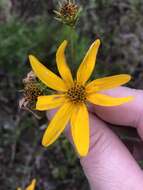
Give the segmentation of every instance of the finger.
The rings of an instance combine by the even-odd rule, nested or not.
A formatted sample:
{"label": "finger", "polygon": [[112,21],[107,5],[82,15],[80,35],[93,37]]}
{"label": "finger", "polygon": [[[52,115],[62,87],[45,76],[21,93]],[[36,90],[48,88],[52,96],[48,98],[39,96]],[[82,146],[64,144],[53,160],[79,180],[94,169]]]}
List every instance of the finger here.
{"label": "finger", "polygon": [[109,107],[98,106],[92,105],[90,106],[90,110],[95,113],[101,118],[105,121],[110,123],[113,124],[119,125],[136,127],[139,133],[143,140],[143,91],[141,90],[132,89],[125,87],[119,87],[102,93],[115,97],[121,97],[130,96],[134,96],[134,100],[128,103],[122,104],[124,105]]}
{"label": "finger", "polygon": [[90,149],[88,155],[85,157],[81,158],[81,164],[88,179],[92,190],[99,189],[97,190],[102,190],[107,189],[114,190],[118,189],[123,190],[131,189],[136,190],[141,190],[143,186],[143,175],[141,170],[127,149],[114,133],[108,128],[107,124],[98,119],[95,115],[91,114],[90,115]]}
{"label": "finger", "polygon": [[[117,137],[113,133],[108,127],[105,123],[100,120],[94,115],[90,113],[90,147],[88,155],[85,157],[80,158],[81,164],[86,175],[88,179],[92,190],[96,189],[101,190],[105,189],[116,190],[116,189],[125,190],[129,189],[140,190],[143,185],[143,176],[141,170],[127,149]],[[70,132],[70,125],[66,130],[66,135],[72,143]],[[52,118],[55,113],[55,111],[48,112],[48,118]]]}

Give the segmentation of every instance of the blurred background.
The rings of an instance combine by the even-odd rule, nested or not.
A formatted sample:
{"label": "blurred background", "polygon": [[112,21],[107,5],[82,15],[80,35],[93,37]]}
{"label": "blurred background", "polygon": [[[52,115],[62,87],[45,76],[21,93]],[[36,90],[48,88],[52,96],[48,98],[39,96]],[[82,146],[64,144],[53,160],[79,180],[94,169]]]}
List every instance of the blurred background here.
{"label": "blurred background", "polygon": [[[19,109],[18,102],[21,96],[20,91],[23,87],[22,80],[31,69],[27,58],[30,53],[35,55],[47,65],[50,69],[55,70],[55,53],[58,46],[64,39],[70,39],[70,33],[69,28],[56,21],[54,18],[53,10],[57,9],[58,0],[0,0],[0,190],[14,190],[19,186],[24,187],[30,182],[32,178],[37,177],[37,190],[88,190],[89,188],[78,160],[70,145],[66,139],[62,137],[53,145],[46,149],[41,146],[41,141],[42,135],[47,125],[47,121],[45,117],[41,120],[37,120],[32,114]],[[143,88],[143,15],[143,0],[78,0],[77,3],[81,5],[83,10],[77,26],[77,34],[72,38],[75,42],[75,48],[76,56],[70,65],[72,69],[77,68],[89,46],[96,38],[101,38],[102,44],[98,56],[95,77],[123,73],[131,74],[133,78],[129,85],[136,88]]]}

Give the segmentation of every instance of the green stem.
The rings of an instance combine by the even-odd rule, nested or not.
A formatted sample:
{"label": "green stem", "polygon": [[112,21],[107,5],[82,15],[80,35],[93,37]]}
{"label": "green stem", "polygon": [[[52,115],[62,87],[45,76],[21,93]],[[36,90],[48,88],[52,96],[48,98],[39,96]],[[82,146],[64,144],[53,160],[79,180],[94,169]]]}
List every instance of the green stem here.
{"label": "green stem", "polygon": [[71,59],[72,68],[75,68],[75,64],[76,60],[75,62],[76,58],[75,47],[75,42],[74,44],[75,40],[74,37],[75,39],[75,27],[74,26],[70,26],[70,40],[71,54],[70,53],[71,57],[70,55]]}

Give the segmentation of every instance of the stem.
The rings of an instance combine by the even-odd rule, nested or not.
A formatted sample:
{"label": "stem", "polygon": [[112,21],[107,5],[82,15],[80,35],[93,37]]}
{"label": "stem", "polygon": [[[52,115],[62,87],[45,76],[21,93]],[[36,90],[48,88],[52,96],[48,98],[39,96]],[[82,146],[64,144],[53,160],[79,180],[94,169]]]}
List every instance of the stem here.
{"label": "stem", "polygon": [[72,52],[71,50],[72,56],[73,58],[74,54],[74,29],[75,28],[71,27],[71,48]]}
{"label": "stem", "polygon": [[75,44],[74,41],[75,43],[74,37],[75,39],[75,27],[74,26],[70,26],[70,40],[71,54],[70,53],[71,57],[70,55],[71,59],[72,68],[76,69],[75,68],[75,64],[76,60],[75,62],[76,58],[75,48]]}

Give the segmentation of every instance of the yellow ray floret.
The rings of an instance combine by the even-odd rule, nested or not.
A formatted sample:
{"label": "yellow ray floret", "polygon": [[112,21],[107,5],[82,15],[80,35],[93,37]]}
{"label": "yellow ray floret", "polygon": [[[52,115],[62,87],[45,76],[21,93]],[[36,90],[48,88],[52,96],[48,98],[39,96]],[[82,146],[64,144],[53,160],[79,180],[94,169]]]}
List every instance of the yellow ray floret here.
{"label": "yellow ray floret", "polygon": [[88,112],[87,108],[85,104],[82,104],[77,107],[77,108],[73,113],[71,117],[71,132],[73,140],[76,146],[77,152],[81,154],[79,155],[85,156],[87,155],[89,147],[89,119]]}
{"label": "yellow ray floret", "polygon": [[60,46],[57,51],[56,57],[57,67],[59,71],[61,78],[56,75],[49,70],[38,61],[34,56],[30,55],[30,62],[33,69],[38,78],[50,88],[56,90],[55,95],[43,96],[38,97],[36,109],[41,111],[53,109],[59,107],[59,108],[49,125],[45,132],[43,137],[42,144],[46,147],[53,143],[60,135],[70,120],[71,128],[71,132],[74,143],[77,151],[80,156],[86,156],[88,152],[89,148],[89,120],[88,111],[86,106],[87,102],[93,103],[93,104],[101,106],[117,106],[129,102],[134,98],[130,96],[126,97],[119,97],[117,98],[108,96],[104,94],[100,93],[101,91],[117,87],[126,83],[131,79],[130,75],[124,74],[117,75],[94,80],[92,82],[88,82],[94,68],[98,50],[100,45],[100,40],[98,39],[91,45],[78,69],[76,78],[77,79],[73,80],[71,72],[66,61],[65,54],[65,49],[67,45],[67,41],[64,41]]}
{"label": "yellow ray floret", "polygon": [[[33,179],[30,185],[29,184],[25,190],[35,190],[36,184],[36,179]],[[17,188],[17,190],[23,190],[21,188]]]}
{"label": "yellow ray floret", "polygon": [[98,53],[98,49],[100,45],[100,40],[96,40],[91,46],[86,54],[84,59],[83,60],[77,72],[77,81],[82,84],[86,84],[85,83],[90,77],[92,73],[95,66],[97,53]]}
{"label": "yellow ray floret", "polygon": [[86,89],[88,93],[90,93],[100,91],[106,90],[117,87],[126,83],[131,80],[131,76],[126,74],[121,74],[119,75],[112,76],[110,77],[106,77],[94,80],[88,84],[87,83]]}
{"label": "yellow ray floret", "polygon": [[39,62],[39,61],[35,56],[31,55],[30,54],[29,58],[32,68],[38,78],[46,85],[51,88],[55,90],[61,91],[65,91],[67,90],[65,82],[59,77],[51,71],[44,66],[44,65]]}
{"label": "yellow ray floret", "polygon": [[69,87],[73,85],[73,80],[71,72],[67,64],[65,54],[65,49],[67,45],[67,41],[65,40],[60,46],[57,51],[56,56],[56,60],[58,69],[60,74],[63,79],[69,86]]}
{"label": "yellow ray floret", "polygon": [[102,94],[97,94],[98,93],[94,94],[90,94],[87,96],[87,100],[92,103],[96,105],[105,106],[117,106],[130,101],[133,100],[133,97],[131,96],[118,98],[112,97]]}
{"label": "yellow ray floret", "polygon": [[55,115],[55,116],[51,121],[47,129],[46,130],[44,135],[43,138],[42,142],[43,146],[47,146],[51,144],[58,138],[65,128],[70,118],[72,111],[73,106],[68,102],[62,105],[60,109],[59,109]]}
{"label": "yellow ray floret", "polygon": [[27,190],[35,190],[36,183],[36,179],[33,179],[31,183],[26,189]]}
{"label": "yellow ray floret", "polygon": [[58,107],[62,105],[66,100],[64,96],[62,95],[50,95],[46,96],[39,96],[36,104],[36,109],[40,110],[41,111],[50,110]]}

